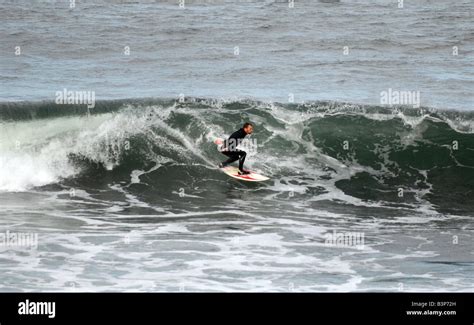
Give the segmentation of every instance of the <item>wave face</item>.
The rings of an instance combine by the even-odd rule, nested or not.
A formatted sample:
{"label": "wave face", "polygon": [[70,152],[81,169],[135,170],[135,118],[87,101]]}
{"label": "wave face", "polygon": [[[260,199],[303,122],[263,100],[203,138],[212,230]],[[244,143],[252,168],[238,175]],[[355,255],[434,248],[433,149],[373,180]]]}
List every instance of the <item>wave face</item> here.
{"label": "wave face", "polygon": [[426,109],[415,110],[402,107],[390,108],[323,102],[300,104],[282,104],[243,100],[232,101],[188,98],[183,102],[167,99],[122,100],[98,102],[95,108],[89,110],[84,106],[63,106],[52,103],[3,103],[0,110],[1,126],[0,191],[27,191],[34,188],[50,189],[55,186],[101,190],[111,185],[124,186],[133,193],[158,204],[179,200],[179,194],[216,199],[211,189],[213,183],[226,178],[214,168],[224,157],[217,152],[213,140],[217,137],[228,135],[246,121],[255,123],[255,132],[246,144],[251,144],[246,166],[270,176],[273,182],[257,185],[275,191],[277,196],[285,195],[300,200],[324,200],[349,204],[374,204],[386,207],[397,207],[457,214],[471,214],[474,210],[474,132],[472,114],[450,111],[443,112]]}

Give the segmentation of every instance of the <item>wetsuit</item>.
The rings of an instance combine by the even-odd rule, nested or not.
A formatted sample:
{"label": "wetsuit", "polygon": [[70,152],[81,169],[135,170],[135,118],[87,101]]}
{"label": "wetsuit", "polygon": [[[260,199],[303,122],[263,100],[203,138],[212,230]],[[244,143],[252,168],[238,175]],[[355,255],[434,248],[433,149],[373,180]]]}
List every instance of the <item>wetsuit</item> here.
{"label": "wetsuit", "polygon": [[244,172],[243,165],[245,161],[246,156],[246,152],[236,148],[241,142],[244,137],[248,134],[241,128],[232,134],[228,139],[224,141],[221,148],[222,148],[221,152],[225,155],[229,157],[229,159],[225,161],[221,164],[223,168],[224,167],[233,162],[239,159],[239,170]]}

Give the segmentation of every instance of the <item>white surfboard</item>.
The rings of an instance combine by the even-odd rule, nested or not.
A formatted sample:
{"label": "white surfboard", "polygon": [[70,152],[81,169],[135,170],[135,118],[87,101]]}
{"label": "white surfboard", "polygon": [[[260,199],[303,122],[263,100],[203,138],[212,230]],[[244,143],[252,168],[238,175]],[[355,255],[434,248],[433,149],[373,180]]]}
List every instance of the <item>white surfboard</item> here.
{"label": "white surfboard", "polygon": [[239,170],[237,167],[231,166],[225,166],[227,167],[220,168],[224,173],[236,179],[242,180],[245,181],[257,182],[269,180],[269,178],[265,176],[259,174],[249,170],[250,174],[243,175],[239,175]]}

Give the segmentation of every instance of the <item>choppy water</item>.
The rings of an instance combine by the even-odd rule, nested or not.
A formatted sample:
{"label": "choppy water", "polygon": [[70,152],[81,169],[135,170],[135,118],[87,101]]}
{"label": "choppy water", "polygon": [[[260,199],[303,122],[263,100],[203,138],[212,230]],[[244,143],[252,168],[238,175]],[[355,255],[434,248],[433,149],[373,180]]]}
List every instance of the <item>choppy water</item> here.
{"label": "choppy water", "polygon": [[[129,291],[473,291],[473,269],[472,218],[474,214],[473,55],[472,2],[418,1],[399,9],[394,1],[298,1],[291,10],[286,2],[258,1],[254,2],[188,1],[184,10],[173,2],[78,2],[73,10],[64,2],[47,1],[21,2],[3,1],[0,8],[2,49],[0,65],[0,234],[37,234],[37,247],[0,246],[0,290]],[[247,165],[272,178],[268,183],[250,184],[232,180],[214,168],[224,157],[217,152],[212,140],[230,133],[248,119],[255,124]],[[380,93],[389,89],[419,91],[421,108],[380,106]],[[64,89],[94,91],[98,101],[94,107],[54,104],[55,93]],[[330,235],[363,235],[363,245],[332,245],[327,241]],[[130,46],[130,56],[123,55],[124,46]],[[21,46],[21,55],[14,56],[15,46]],[[343,55],[343,46],[349,46],[349,55]],[[452,55],[453,46],[458,46],[459,55]],[[186,98],[181,102],[174,99],[181,94]],[[296,103],[286,103],[293,95]]]}
{"label": "choppy water", "polygon": [[[0,98],[5,100],[54,99],[54,93],[65,88],[75,90],[94,90],[98,98],[159,97],[175,97],[182,93],[188,96],[226,97],[230,96],[263,98],[273,101],[287,101],[290,93],[297,100],[338,100],[371,104],[380,102],[380,92],[389,89],[420,91],[422,105],[441,108],[472,109],[474,35],[472,24],[472,2],[468,0],[458,1],[406,1],[400,10],[397,1],[297,1],[291,10],[286,1],[186,1],[185,9],[180,9],[176,1],[81,1],[71,10],[68,1],[3,1],[1,14],[2,60]],[[21,56],[14,56],[16,46],[21,46]],[[455,45],[458,49],[458,56],[452,55]],[[348,56],[343,53],[345,45],[349,50]],[[131,55],[124,55],[127,45]]]}

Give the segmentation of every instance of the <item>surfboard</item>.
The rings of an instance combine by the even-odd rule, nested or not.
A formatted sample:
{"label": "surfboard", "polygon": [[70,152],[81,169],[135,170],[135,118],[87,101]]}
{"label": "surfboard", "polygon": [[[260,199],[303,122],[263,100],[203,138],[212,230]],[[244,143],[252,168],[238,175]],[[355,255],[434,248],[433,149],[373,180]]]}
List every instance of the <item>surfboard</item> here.
{"label": "surfboard", "polygon": [[223,172],[233,178],[245,181],[257,182],[269,180],[269,178],[265,176],[259,174],[249,170],[250,174],[243,175],[239,175],[239,170],[237,167],[231,166],[225,166],[227,167],[220,168]]}

